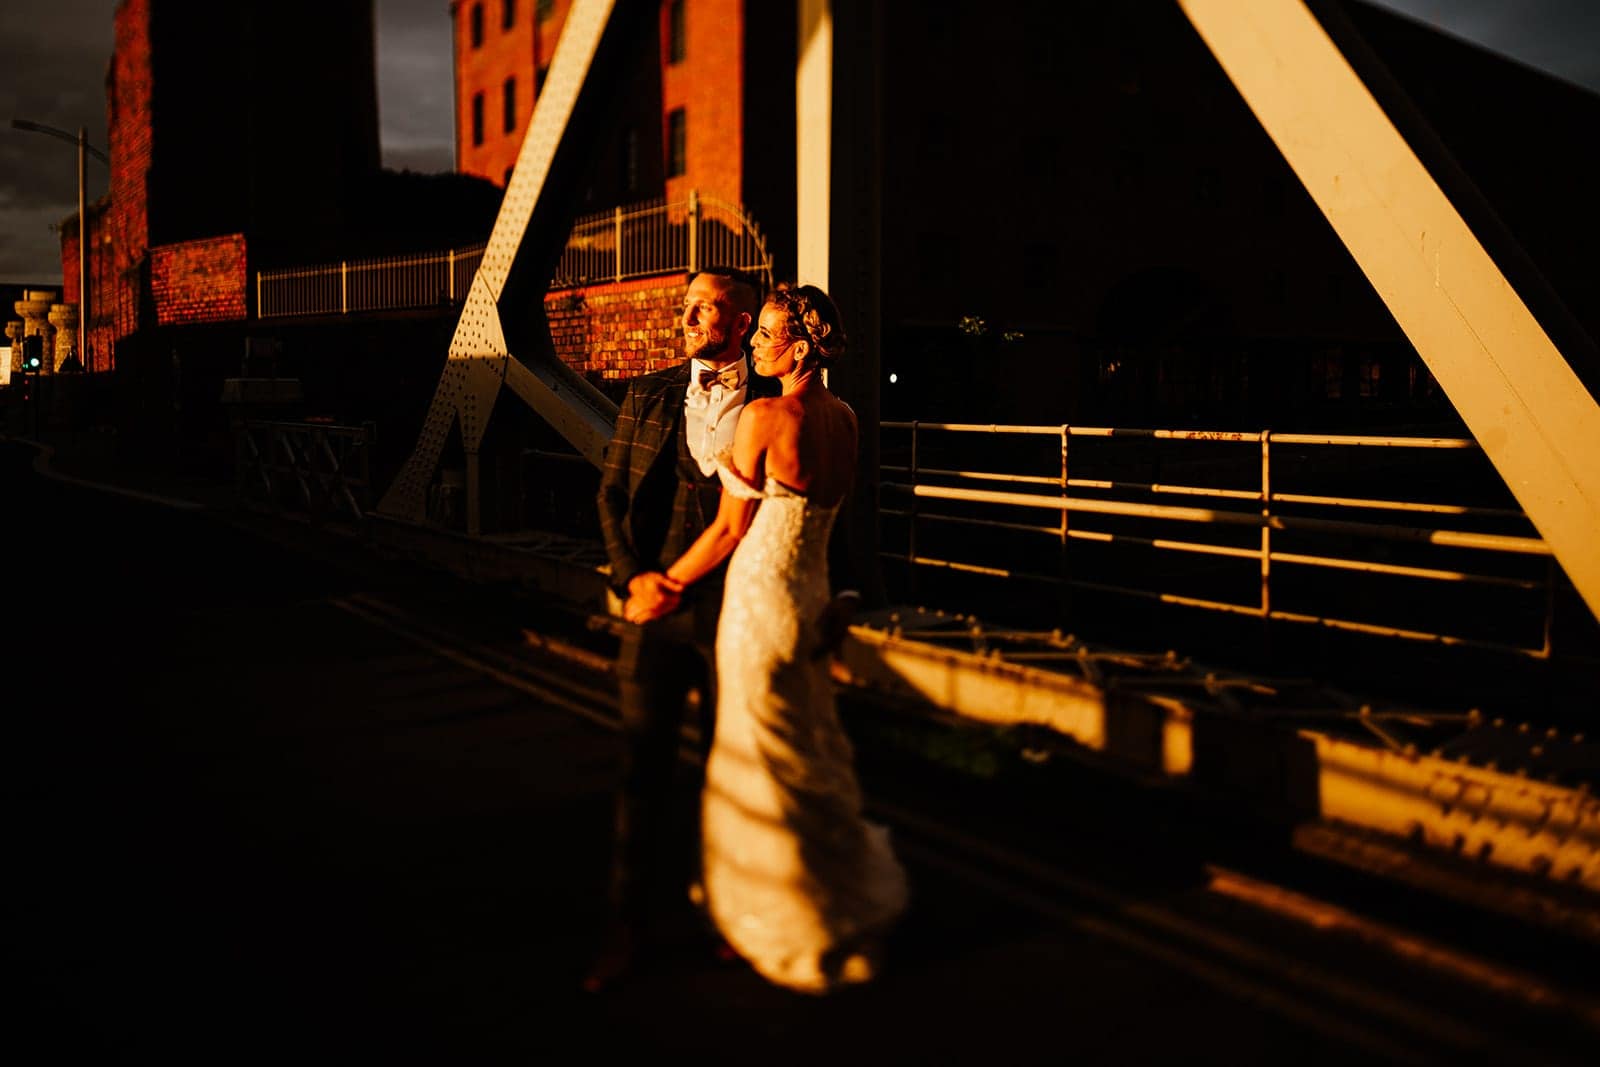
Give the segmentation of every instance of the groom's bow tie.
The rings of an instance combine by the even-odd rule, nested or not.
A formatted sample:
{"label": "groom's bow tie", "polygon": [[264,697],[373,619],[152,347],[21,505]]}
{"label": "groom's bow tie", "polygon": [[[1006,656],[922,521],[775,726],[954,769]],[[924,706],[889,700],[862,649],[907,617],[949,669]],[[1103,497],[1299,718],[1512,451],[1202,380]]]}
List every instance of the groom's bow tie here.
{"label": "groom's bow tie", "polygon": [[732,390],[739,387],[739,366],[735,363],[720,371],[709,369],[703,369],[698,372],[698,385],[703,390],[709,390],[714,385],[720,383],[724,388]]}

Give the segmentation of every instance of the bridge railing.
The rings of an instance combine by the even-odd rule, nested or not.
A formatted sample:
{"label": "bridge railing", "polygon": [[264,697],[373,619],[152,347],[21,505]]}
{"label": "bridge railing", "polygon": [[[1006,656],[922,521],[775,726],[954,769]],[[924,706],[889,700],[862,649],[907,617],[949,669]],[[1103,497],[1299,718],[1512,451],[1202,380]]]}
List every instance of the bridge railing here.
{"label": "bridge railing", "polygon": [[278,512],[309,517],[315,521],[332,519],[358,523],[363,520],[372,503],[371,452],[376,428],[371,424],[348,426],[325,423],[246,420],[235,429],[235,470],[240,500]]}
{"label": "bridge railing", "polygon": [[578,218],[552,280],[552,287],[568,287],[682,271],[696,271],[707,265],[731,266],[759,275],[771,285],[771,258],[758,225],[742,207],[690,190],[685,201],[654,201]]}
{"label": "bridge railing", "polygon": [[463,248],[423,254],[382,257],[285,270],[256,272],[256,305],[258,318],[335,315],[359,312],[413,309],[463,300],[480,263],[485,246],[480,244]]}
{"label": "bridge railing", "polygon": [[[914,594],[918,570],[954,571],[1141,598],[1216,612],[1413,640],[1486,648],[1532,658],[1549,659],[1558,565],[1520,509],[1374,495],[1371,487],[1446,490],[1468,484],[1457,477],[1434,478],[1425,465],[1392,460],[1399,453],[1449,453],[1481,459],[1476,442],[1467,439],[885,421],[880,515],[904,522],[904,551],[883,551],[884,558],[905,562]],[[1415,596],[1415,582],[1452,589],[1440,605],[1470,605],[1461,590],[1494,589],[1519,601],[1511,609],[1524,642],[1393,621],[1436,599]],[[1028,451],[1030,438],[1037,463],[1032,473],[975,469],[986,457],[1007,468]],[[1357,475],[1348,463],[1350,452],[1385,453],[1391,461]],[[1472,608],[1431,607],[1431,618],[1468,623]],[[1307,604],[1318,598],[1363,607],[1360,618]],[[1356,581],[1384,581],[1388,592],[1363,598],[1346,587]],[[991,531],[983,538],[938,536],[938,529],[955,527]],[[997,544],[1000,533],[1051,546],[1055,552],[1032,551],[1026,543]],[[1188,566],[1152,565],[1153,558],[1181,556],[1196,562]],[[1188,459],[1157,454],[1173,448],[1205,451]],[[1369,488],[1359,496],[1337,490],[1353,484]],[[1292,492],[1318,482],[1333,489]]]}
{"label": "bridge railing", "polygon": [[[736,267],[759,275],[771,284],[771,256],[757,224],[742,207],[690,190],[685,201],[649,201],[577,219],[551,282],[554,289],[699,269],[712,264]],[[484,244],[440,252],[361,259],[301,268],[256,272],[256,317],[317,316],[420,308],[464,300],[483,256]]]}

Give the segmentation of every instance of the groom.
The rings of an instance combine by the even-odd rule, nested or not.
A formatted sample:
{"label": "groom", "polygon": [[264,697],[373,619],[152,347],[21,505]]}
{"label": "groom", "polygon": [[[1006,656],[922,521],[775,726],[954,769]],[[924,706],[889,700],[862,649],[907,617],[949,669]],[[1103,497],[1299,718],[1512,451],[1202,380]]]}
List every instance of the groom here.
{"label": "groom", "polygon": [[722,598],[722,568],[680,598],[662,572],[696,539],[716,513],[721,492],[714,457],[732,446],[738,417],[749,398],[777,393],[777,383],[751,375],[745,347],[764,295],[757,280],[729,268],[710,268],[692,276],[685,294],[681,322],[686,361],[675,367],[634,378],[629,383],[605,457],[598,497],[599,518],[610,563],[610,585],[618,597],[669,610],[663,618],[625,631],[617,665],[624,745],[623,776],[617,799],[610,887],[610,916],[604,942],[583,983],[590,992],[603,989],[628,973],[643,932],[647,897],[667,813],[669,787],[688,691],[699,688],[702,751],[708,751],[712,735],[714,636]]}

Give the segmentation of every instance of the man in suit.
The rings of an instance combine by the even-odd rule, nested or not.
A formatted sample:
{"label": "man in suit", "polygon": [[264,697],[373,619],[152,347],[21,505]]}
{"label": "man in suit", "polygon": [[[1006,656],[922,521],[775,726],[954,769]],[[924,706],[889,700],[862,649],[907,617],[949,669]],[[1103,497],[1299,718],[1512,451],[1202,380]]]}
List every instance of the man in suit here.
{"label": "man in suit", "polygon": [[609,900],[611,913],[603,945],[584,981],[585,989],[599,991],[628,973],[643,936],[647,894],[653,875],[688,691],[699,688],[702,748],[710,750],[715,627],[722,600],[721,569],[680,597],[661,572],[694,541],[717,512],[720,490],[715,455],[732,447],[738,416],[749,398],[777,393],[777,383],[751,375],[746,346],[764,294],[755,279],[732,269],[711,268],[694,275],[686,291],[681,319],[686,361],[676,367],[634,378],[629,384],[605,458],[598,498],[599,517],[611,567],[610,584],[618,597],[669,608],[666,616],[624,633],[617,667],[624,742],[623,777],[618,793]]}

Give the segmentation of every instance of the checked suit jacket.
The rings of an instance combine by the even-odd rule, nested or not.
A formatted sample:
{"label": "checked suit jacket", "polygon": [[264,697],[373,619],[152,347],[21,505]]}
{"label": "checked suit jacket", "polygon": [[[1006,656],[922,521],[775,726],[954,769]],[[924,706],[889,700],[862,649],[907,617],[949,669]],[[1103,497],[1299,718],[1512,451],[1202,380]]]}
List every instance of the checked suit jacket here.
{"label": "checked suit jacket", "polygon": [[[685,494],[678,493],[678,437],[684,416],[684,403],[691,367],[687,360],[677,366],[631,379],[618,413],[615,428],[605,454],[597,502],[600,524],[611,567],[609,584],[617,595],[626,599],[629,580],[644,570],[662,570],[674,560],[661,558],[671,531],[684,528]],[[778,382],[747,373],[747,400],[778,394]]]}
{"label": "checked suit jacket", "polygon": [[[694,494],[679,493],[679,435],[690,372],[688,359],[678,366],[633,378],[619,408],[613,435],[606,450],[597,500],[600,524],[610,564],[609,586],[620,599],[627,599],[629,581],[642,571],[663,571],[689,543],[670,544],[672,532],[686,529],[685,507],[694,506]],[[709,646],[721,600],[720,582],[709,582],[716,589],[686,605],[686,611],[661,621],[669,626],[660,633],[678,632],[678,639]],[[859,578],[868,572],[856,557],[857,546],[849,536],[849,515],[840,514],[830,546],[830,583],[834,589],[860,589]],[[618,670],[625,675],[638,668],[643,633],[630,629],[624,637]],[[748,372],[747,401],[780,394],[780,382]],[[679,615],[691,615],[675,628],[669,624]]]}

